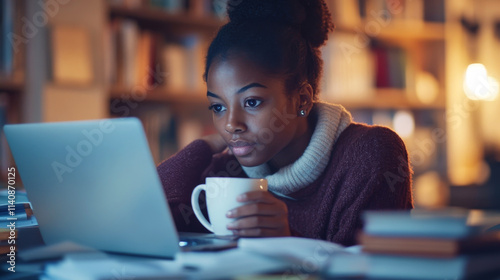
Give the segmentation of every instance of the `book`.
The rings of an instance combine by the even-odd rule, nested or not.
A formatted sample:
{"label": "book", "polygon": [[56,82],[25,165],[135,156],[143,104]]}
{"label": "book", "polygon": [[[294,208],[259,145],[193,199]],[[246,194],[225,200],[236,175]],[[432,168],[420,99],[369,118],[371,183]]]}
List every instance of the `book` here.
{"label": "book", "polygon": [[14,20],[13,16],[15,9],[13,0],[5,0],[0,3],[0,13],[1,17],[0,22],[0,76],[8,76],[12,74],[13,70],[14,51],[9,40],[12,36],[14,29]]}
{"label": "book", "polygon": [[[0,222],[4,221],[8,221],[8,218],[25,219],[27,219],[33,216],[33,212],[29,203],[24,203],[20,202],[22,203],[14,203],[13,206],[9,204],[1,204],[0,207]],[[11,208],[8,207],[11,206]]]}
{"label": "book", "polygon": [[9,203],[9,195],[7,190],[2,190],[0,193],[0,228],[9,229],[10,222],[15,222],[15,227],[20,228],[30,226],[34,226],[39,225],[33,213],[32,207],[29,201],[25,192],[16,191],[15,196],[15,202],[12,204]]}
{"label": "book", "polygon": [[367,274],[368,277],[391,278],[438,279],[455,279],[474,278],[500,270],[500,254],[482,254],[480,255],[463,255],[452,258],[435,258],[413,257],[400,256],[378,255],[369,255],[370,268]]}
{"label": "book", "polygon": [[152,83],[150,79],[151,65],[150,65],[152,53],[152,36],[151,32],[145,31],[140,33],[137,47],[135,57],[135,76],[133,84],[140,90],[144,90],[148,88]]}
{"label": "book", "polygon": [[404,18],[409,21],[416,22],[423,22],[424,16],[424,0],[405,0]]}
{"label": "book", "polygon": [[167,74],[166,79],[165,85],[166,89],[174,91],[181,91],[187,88],[189,83],[187,75],[188,69],[187,60],[188,60],[186,48],[179,44],[166,44],[163,48],[162,53],[162,57],[165,69]]}
{"label": "book", "polygon": [[455,238],[464,238],[478,233],[482,229],[481,225],[476,225],[472,226],[467,224],[467,220],[469,211],[461,209],[446,208],[439,210],[435,210],[415,209],[411,211],[404,210],[388,211],[367,211],[363,214],[364,226],[364,231],[366,234],[379,236],[418,237]]}
{"label": "book", "polygon": [[496,252],[500,253],[500,232],[493,231],[464,238],[429,238],[407,237],[396,237],[378,236],[361,233],[358,237],[359,242],[363,247],[363,251],[371,253],[421,256],[440,257],[451,257],[463,254],[481,253],[490,252]]}
{"label": "book", "polygon": [[373,88],[372,77],[375,75],[374,70],[374,60],[368,46],[368,40],[363,44],[357,39],[356,34],[345,32],[336,32],[335,36],[331,36],[322,50],[322,57],[324,61],[324,73],[322,81],[322,98],[328,101],[335,102],[357,101],[366,99],[370,99],[373,95]]}
{"label": "book", "polygon": [[[0,241],[2,242],[8,240],[11,235],[11,230],[9,229],[4,228],[0,228]],[[17,237],[17,230],[14,230],[14,236]]]}
{"label": "book", "polygon": [[345,26],[350,27],[359,26],[361,22],[360,12],[360,3],[357,1],[330,1],[332,0],[326,2],[335,19],[335,24],[342,27]]}
{"label": "book", "polygon": [[364,277],[370,279],[471,279],[483,279],[482,276],[500,273],[500,253],[469,255],[461,255],[449,258],[435,257],[424,257],[408,256],[373,254],[333,254],[324,273],[324,274],[330,277]]}
{"label": "book", "polygon": [[118,79],[123,82],[123,86],[129,89],[133,88],[136,84],[136,80],[135,71],[137,67],[136,60],[139,36],[139,28],[136,22],[131,20],[122,20],[119,29],[119,47],[123,49],[119,53],[120,57],[117,59],[117,63],[121,66],[121,78]]}
{"label": "book", "polygon": [[205,40],[198,36],[190,36],[186,38],[185,37],[183,45],[185,49],[186,59],[186,68],[187,68],[185,73],[187,85],[188,88],[196,92],[201,92],[205,91],[205,84],[203,80],[203,75],[205,68],[205,57],[209,46],[209,42]]}
{"label": "book", "polygon": [[372,50],[375,62],[375,86],[378,88],[398,88],[402,89],[406,88],[406,79],[408,78],[406,72],[408,68],[407,56],[405,51],[401,48],[390,46],[386,46],[379,43],[376,41]]}
{"label": "book", "polygon": [[58,26],[54,26],[51,34],[52,44],[52,55],[53,77],[55,82],[59,84],[69,84],[88,85],[93,82],[92,56],[90,36],[88,30],[81,27],[65,25],[60,25]]}

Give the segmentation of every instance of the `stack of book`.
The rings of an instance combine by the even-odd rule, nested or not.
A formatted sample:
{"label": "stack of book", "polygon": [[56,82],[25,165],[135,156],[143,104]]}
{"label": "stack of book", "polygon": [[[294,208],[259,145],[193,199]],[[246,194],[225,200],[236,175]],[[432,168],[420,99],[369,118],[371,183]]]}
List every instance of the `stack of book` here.
{"label": "stack of book", "polygon": [[332,255],[325,271],[328,276],[343,277],[358,277],[380,279],[489,279],[500,276],[500,230],[493,224],[500,224],[500,213],[482,213],[483,219],[470,219],[477,217],[477,212],[458,209],[424,210],[417,209],[411,211],[368,211],[364,213],[364,229],[359,235],[360,246],[354,246],[359,250]]}
{"label": "stack of book", "polygon": [[470,217],[470,211],[456,209],[444,209],[440,210],[386,211],[367,211],[364,216],[365,225],[363,231],[359,236],[359,241],[368,260],[369,267],[366,273],[368,277],[397,278],[442,279],[459,279],[482,276],[500,273],[500,231],[488,230],[482,225],[469,225]]}
{"label": "stack of book", "polygon": [[[7,190],[2,190],[0,193],[0,228],[7,229],[13,228],[18,229],[24,227],[33,226],[37,226],[38,222],[33,214],[31,203],[29,202],[25,192],[15,192],[15,200],[10,200]],[[9,226],[15,221],[15,227]]]}

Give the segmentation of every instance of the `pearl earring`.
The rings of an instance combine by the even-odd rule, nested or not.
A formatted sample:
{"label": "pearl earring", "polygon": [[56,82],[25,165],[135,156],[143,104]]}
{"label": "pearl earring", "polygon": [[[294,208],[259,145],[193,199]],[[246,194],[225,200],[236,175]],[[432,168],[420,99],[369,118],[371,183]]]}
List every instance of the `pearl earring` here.
{"label": "pearl earring", "polygon": [[299,111],[299,116],[303,116],[301,117],[306,116],[306,110],[303,109]]}

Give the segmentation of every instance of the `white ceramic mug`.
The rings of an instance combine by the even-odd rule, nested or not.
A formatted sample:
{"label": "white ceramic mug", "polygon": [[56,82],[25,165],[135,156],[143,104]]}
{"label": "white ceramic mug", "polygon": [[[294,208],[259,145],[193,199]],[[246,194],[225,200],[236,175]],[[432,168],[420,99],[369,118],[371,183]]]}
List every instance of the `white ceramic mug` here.
{"label": "white ceramic mug", "polygon": [[[198,185],[193,191],[191,197],[191,201],[194,212],[196,216],[203,226],[217,235],[233,235],[232,231],[227,229],[227,224],[236,219],[226,217],[226,212],[245,204],[237,201],[237,197],[244,193],[252,191],[268,191],[267,179],[238,178],[226,177],[206,177],[206,184]],[[201,191],[205,191],[208,214],[210,222],[204,216],[200,209],[199,202],[199,196]]]}

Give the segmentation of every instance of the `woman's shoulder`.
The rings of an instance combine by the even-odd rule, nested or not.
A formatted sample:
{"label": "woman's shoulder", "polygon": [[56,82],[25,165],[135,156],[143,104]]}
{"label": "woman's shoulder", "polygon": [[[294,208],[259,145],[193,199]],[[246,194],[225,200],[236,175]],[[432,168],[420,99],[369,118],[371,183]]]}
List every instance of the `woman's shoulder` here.
{"label": "woman's shoulder", "polygon": [[351,123],[342,133],[335,145],[336,150],[341,150],[348,154],[355,155],[362,154],[364,157],[369,156],[373,158],[390,158],[394,156],[400,156],[407,157],[407,151],[404,143],[397,133],[390,128],[384,126],[363,124],[359,123]]}
{"label": "woman's shoulder", "polygon": [[356,143],[376,144],[378,143],[386,145],[389,144],[403,144],[402,140],[397,133],[390,128],[385,126],[375,125],[371,125],[353,122],[342,132],[339,138],[339,143],[341,140],[353,143],[358,142]]}

